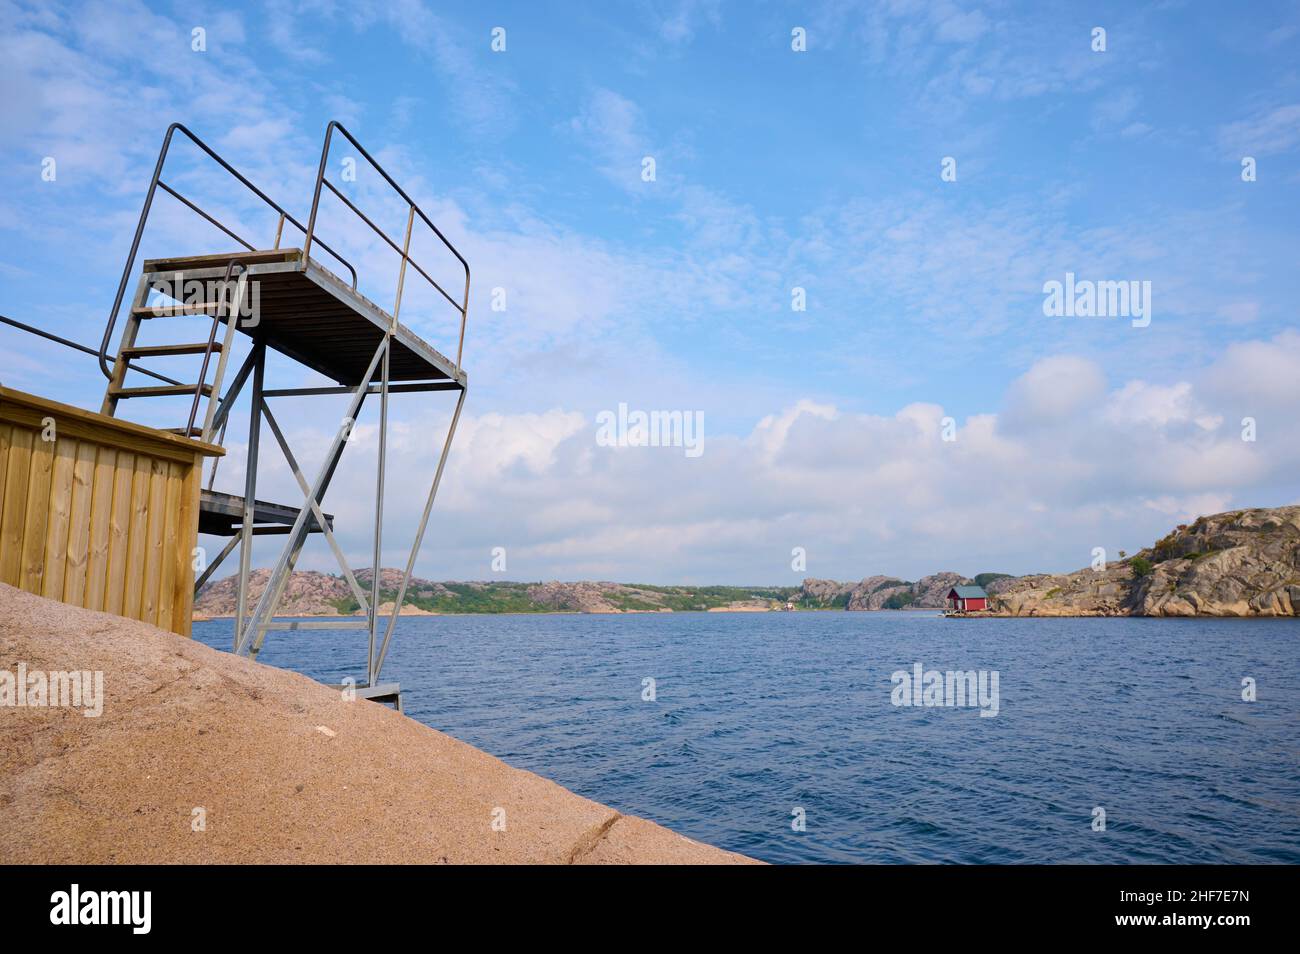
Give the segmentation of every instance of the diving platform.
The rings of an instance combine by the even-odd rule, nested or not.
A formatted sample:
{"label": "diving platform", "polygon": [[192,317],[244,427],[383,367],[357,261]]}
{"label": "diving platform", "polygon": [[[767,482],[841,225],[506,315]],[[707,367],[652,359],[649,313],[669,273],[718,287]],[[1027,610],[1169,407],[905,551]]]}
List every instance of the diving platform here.
{"label": "diving platform", "polygon": [[[0,579],[72,603],[142,619],[188,635],[193,598],[227,557],[238,551],[234,653],[256,657],[267,634],[312,627],[276,619],[283,592],[309,538],[325,540],[361,611],[350,626],[367,631],[362,697],[400,705],[400,688],[379,677],[430,518],[469,384],[462,363],[470,287],[470,265],[430,218],[346,128],[328,123],[305,225],[179,122],[168,126],[98,350],[7,318],[4,323],[96,357],[107,382],[98,414],[48,402],[41,416],[41,398],[0,389]],[[390,396],[450,391],[456,397],[396,596],[380,590]],[[375,496],[367,562],[375,571],[364,588],[351,568],[324,501],[363,407],[377,404]],[[177,136],[187,141],[270,212],[275,234],[250,241],[164,177]],[[357,268],[316,230],[322,199],[338,202],[396,254],[396,283],[390,306],[361,293]],[[351,163],[366,162],[405,214],[405,232],[397,238],[383,231],[327,173],[335,139],[344,140]],[[155,201],[168,196],[215,230],[204,253],[141,259],[141,246]],[[304,470],[271,406],[275,400],[343,396],[344,410],[333,404],[320,421],[331,435],[310,472]],[[435,309],[450,308],[459,332],[441,351],[400,320],[409,282],[427,281]],[[258,498],[259,466],[267,436],[275,441],[287,475],[302,495],[300,503],[274,503]],[[230,487],[216,488],[227,436],[237,415],[246,423],[242,473]],[[439,273],[464,274],[453,295],[410,253],[415,229],[432,233]],[[255,539],[279,545],[268,577],[255,600],[250,584]],[[267,362],[273,352],[300,368],[281,386],[267,377],[282,373],[284,362]],[[225,537],[226,543],[210,561],[199,540]],[[293,404],[294,423],[303,423],[310,401]],[[317,373],[329,383],[303,383],[301,368]],[[59,430],[56,441],[44,437],[48,417]],[[374,260],[370,243],[351,253]],[[207,177],[184,176],[173,182],[207,183]],[[431,327],[447,325],[424,314],[416,314]],[[192,373],[177,371],[175,361],[188,362]],[[127,409],[149,421],[122,419]],[[181,328],[194,340],[175,341]]]}
{"label": "diving platform", "polygon": [[[245,502],[242,496],[206,489],[202,489],[200,497],[200,513],[198,533],[218,536],[233,536],[240,533],[245,515]],[[252,510],[253,518],[253,534],[286,533],[296,520],[301,508],[255,500]],[[332,514],[326,514],[324,527],[312,515],[308,517],[307,532],[312,533],[322,533],[325,527],[333,529],[334,519]]]}
{"label": "diving platform", "polygon": [[304,259],[300,248],[245,251],[145,260],[142,267],[149,289],[181,303],[188,311],[170,311],[175,306],[141,304],[133,308],[133,315],[143,320],[175,313],[196,314],[197,304],[183,301],[183,284],[195,281],[206,284],[222,280],[231,261],[244,267],[242,273],[257,289],[257,297],[246,304],[236,326],[244,335],[261,339],[270,348],[342,385],[354,387],[359,383],[372,355],[391,329],[389,381],[447,381],[446,390],[465,386],[465,371],[349,284],[313,259]]}

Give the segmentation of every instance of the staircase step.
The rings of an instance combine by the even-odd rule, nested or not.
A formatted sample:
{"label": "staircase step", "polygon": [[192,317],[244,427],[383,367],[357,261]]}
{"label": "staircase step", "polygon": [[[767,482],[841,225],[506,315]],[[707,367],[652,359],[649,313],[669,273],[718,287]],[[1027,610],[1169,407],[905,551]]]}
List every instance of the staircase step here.
{"label": "staircase step", "polygon": [[[160,356],[195,354],[201,354],[208,350],[209,346],[207,342],[145,346],[133,346],[122,350],[122,355],[129,357]],[[222,348],[222,342],[213,342],[211,347],[214,352],[220,352]]]}
{"label": "staircase step", "polygon": [[162,428],[166,432],[187,437],[197,437],[203,435],[203,429],[200,427],[192,427],[188,428],[182,427],[174,427],[172,428]]}
{"label": "staircase step", "polygon": [[141,318],[171,317],[191,315],[200,315],[213,316],[219,308],[228,310],[228,303],[218,302],[195,302],[155,305],[145,305],[133,308],[131,313],[134,317]]}
{"label": "staircase step", "polygon": [[[135,387],[128,388],[118,387],[109,389],[109,395],[121,399],[140,397],[152,397],[193,394],[201,387],[198,385],[177,385],[171,386]],[[206,396],[210,396],[212,392],[212,385],[202,385],[202,393]]]}

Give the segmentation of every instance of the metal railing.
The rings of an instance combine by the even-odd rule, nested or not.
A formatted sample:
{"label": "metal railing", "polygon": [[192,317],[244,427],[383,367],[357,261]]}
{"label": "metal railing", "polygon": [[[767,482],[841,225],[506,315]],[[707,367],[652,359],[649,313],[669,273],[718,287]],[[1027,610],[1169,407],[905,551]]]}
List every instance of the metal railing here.
{"label": "metal railing", "polygon": [[[313,198],[311,211],[305,231],[303,258],[305,263],[315,238],[314,233],[322,187],[325,186],[394,250],[400,255],[402,261],[392,319],[396,322],[400,309],[406,268],[408,264],[413,268],[460,313],[459,337],[455,363],[456,373],[460,371],[466,325],[470,279],[469,264],[424,212],[355,138],[350,132],[337,121],[331,121],[327,127]],[[337,129],[408,205],[408,212],[404,243],[400,246],[325,177],[333,133]],[[411,257],[409,251],[413,225],[416,214],[461,264],[465,277],[462,299],[459,303]]]}
{"label": "metal railing", "polygon": [[[99,352],[95,349],[28,324],[0,315],[0,322],[31,334],[56,343],[91,356],[98,356]],[[171,385],[180,386],[183,382],[127,361],[126,367],[130,370],[146,375]]]}
{"label": "metal railing", "polygon": [[[280,216],[277,232],[277,245],[284,222],[288,221],[308,237],[302,258],[305,264],[312,239],[311,231],[262,191],[181,123],[173,123],[167,129],[112,308],[109,315],[98,353],[101,372],[112,381],[113,375],[108,362],[109,349],[118,317],[133,270],[154,197],[159,187],[250,251],[256,251],[255,247],[170,185],[161,178],[174,133],[180,131],[214,161]],[[350,272],[352,288],[357,288],[357,273],[353,266],[323,241],[316,239],[319,245]]]}

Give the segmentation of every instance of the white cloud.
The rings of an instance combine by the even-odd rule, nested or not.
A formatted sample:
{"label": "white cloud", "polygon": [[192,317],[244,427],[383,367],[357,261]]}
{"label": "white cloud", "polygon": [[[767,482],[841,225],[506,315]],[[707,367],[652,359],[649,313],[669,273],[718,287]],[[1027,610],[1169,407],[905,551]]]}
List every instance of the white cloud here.
{"label": "white cloud", "polygon": [[[1187,381],[1164,384],[1133,379],[1111,389],[1094,364],[1067,354],[1038,361],[1007,390],[1002,414],[977,414],[958,421],[956,442],[942,440],[942,405],[912,403],[887,416],[849,412],[809,399],[760,417],[745,436],[707,435],[704,456],[688,460],[680,448],[610,448],[597,446],[591,417],[558,409],[539,414],[466,416],[452,455],[419,571],[429,576],[486,577],[491,547],[506,546],[513,579],[607,577],[642,581],[790,582],[790,548],[801,545],[809,554],[808,573],[847,579],[879,572],[914,577],[948,567],[962,572],[1064,570],[1088,564],[1092,546],[1136,550],[1166,532],[1170,524],[1228,507],[1287,503],[1271,489],[1300,466],[1300,448],[1281,427],[1247,444],[1210,382],[1232,381],[1240,395],[1279,399],[1270,382],[1241,374],[1289,372],[1287,381],[1300,380],[1296,335],[1244,345]],[[400,542],[417,520],[446,418],[433,414],[421,427],[400,426],[391,444],[387,562],[401,562]],[[368,562],[366,541],[357,528],[369,522],[374,431],[361,428],[331,496],[344,542],[357,561]],[[1006,416],[1034,409],[1033,427],[1013,426]],[[330,568],[329,555],[318,545],[307,564]],[[290,439],[306,447],[322,443],[305,429]]]}
{"label": "white cloud", "polygon": [[1093,361],[1072,356],[1058,356],[1044,359],[1038,362],[1010,386],[1004,414],[1007,421],[1018,427],[1043,425],[1068,426],[1070,420],[1098,405],[1105,388],[1105,374]]}
{"label": "white cloud", "polygon": [[680,45],[688,44],[694,37],[697,29],[702,22],[706,22],[716,27],[720,22],[720,0],[676,0],[664,15],[658,17],[657,23],[659,35],[671,44]]}
{"label": "white cloud", "polygon": [[1300,143],[1300,104],[1293,103],[1259,110],[1253,116],[1222,126],[1219,132],[1220,143],[1225,152],[1234,159],[1244,156],[1267,156],[1289,152]]}
{"label": "white cloud", "polygon": [[[579,114],[570,120],[569,127],[591,152],[597,166],[610,181],[629,191],[645,189],[641,176],[643,158],[657,151],[652,147],[641,110],[633,101],[608,88],[595,88]],[[660,153],[657,162],[666,158]]]}

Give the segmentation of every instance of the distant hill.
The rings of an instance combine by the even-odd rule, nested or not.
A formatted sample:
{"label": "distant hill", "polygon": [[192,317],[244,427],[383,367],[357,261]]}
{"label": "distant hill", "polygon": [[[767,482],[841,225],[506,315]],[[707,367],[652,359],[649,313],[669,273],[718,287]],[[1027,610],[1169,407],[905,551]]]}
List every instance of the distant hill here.
{"label": "distant hill", "polygon": [[[589,612],[594,613],[707,611],[712,612],[753,612],[785,609],[820,610],[942,609],[948,588],[971,580],[947,571],[910,583],[892,577],[874,576],[857,583],[807,579],[799,586],[777,587],[691,586],[662,586],[605,582],[438,582],[412,577],[402,612],[412,614]],[[286,585],[279,613],[286,616],[355,615],[360,609],[344,577],[315,571],[296,571]],[[234,576],[206,585],[195,604],[196,614],[212,617],[234,616],[237,596]],[[381,605],[394,601],[402,572],[386,567],[381,578]],[[254,570],[250,576],[250,605],[260,597],[269,576],[268,570]],[[370,570],[356,573],[363,588],[369,594]]]}
{"label": "distant hill", "polygon": [[830,580],[808,579],[803,582],[795,601],[801,608],[841,608],[852,611],[913,608],[918,609],[940,609],[944,607],[947,593],[955,585],[968,584],[972,581],[958,573],[947,571],[925,577],[915,582],[907,582],[894,577],[872,576],[855,583],[842,583]]}
{"label": "distant hill", "polygon": [[[942,609],[948,588],[971,580],[947,571],[912,583],[878,575],[853,584],[807,578],[801,585],[784,587],[668,586],[606,582],[438,582],[412,577],[402,612],[409,614],[513,613],[575,612],[584,613],[672,612],[761,612],[787,609],[820,610]],[[360,608],[344,577],[315,571],[296,571],[287,582],[279,613],[286,616],[358,615]],[[195,604],[195,614],[212,617],[235,616],[237,595],[234,576],[206,585]],[[395,600],[402,572],[386,567],[381,578],[381,607]],[[254,570],[250,576],[250,606],[261,596],[270,571]],[[356,573],[363,588],[369,594],[370,570]]]}
{"label": "distant hill", "polygon": [[[1178,528],[1140,553],[1108,564],[1104,569],[1016,577],[1000,573],[979,573],[972,579],[947,570],[911,582],[878,574],[853,583],[811,578],[789,587],[667,586],[605,582],[441,582],[412,578],[402,612],[420,614],[577,612],[602,613],[707,611],[829,610],[942,609],[951,587],[974,582],[989,590],[992,615],[1037,616],[1104,616],[1127,615],[1182,616],[1292,616],[1300,614],[1300,506],[1278,508],[1241,510],[1204,517]],[[341,576],[301,570],[290,577],[279,612],[286,616],[353,615],[360,611],[350,588]],[[195,603],[196,614],[214,617],[234,616],[236,593],[233,576],[206,586]],[[401,572],[387,567],[381,575],[381,608],[395,600]],[[251,574],[251,601],[258,599],[270,573],[260,569]],[[369,593],[370,571],[356,574]]]}
{"label": "distant hill", "polygon": [[[558,612],[601,613],[699,611],[762,611],[783,608],[799,587],[660,586],[603,582],[437,582],[412,577],[403,607],[403,613],[535,613]],[[347,582],[340,576],[313,571],[295,571],[287,583],[279,612],[280,616],[351,615],[359,613],[359,606]],[[207,585],[196,600],[195,614],[213,617],[235,616],[237,593],[234,576]],[[381,603],[392,604],[401,581],[401,571],[385,567],[381,576]],[[255,570],[250,576],[250,602],[259,598],[269,576],[268,570]],[[356,575],[368,595],[371,573],[367,568]]]}

